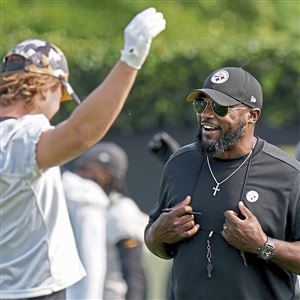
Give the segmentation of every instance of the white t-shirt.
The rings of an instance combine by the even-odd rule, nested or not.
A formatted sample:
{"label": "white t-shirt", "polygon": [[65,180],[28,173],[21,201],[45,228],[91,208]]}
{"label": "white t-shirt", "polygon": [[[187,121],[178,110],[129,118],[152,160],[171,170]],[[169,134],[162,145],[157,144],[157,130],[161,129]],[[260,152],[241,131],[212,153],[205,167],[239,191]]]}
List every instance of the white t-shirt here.
{"label": "white t-shirt", "polygon": [[35,155],[35,149],[41,133],[49,129],[51,125],[44,115],[29,115],[16,119],[10,119],[0,122],[0,223],[1,227],[0,234],[0,298],[10,299],[36,297],[53,293],[74,284],[84,276],[85,272],[78,255],[72,230],[69,219],[62,187],[60,171],[58,167],[53,167],[41,173],[38,168]]}

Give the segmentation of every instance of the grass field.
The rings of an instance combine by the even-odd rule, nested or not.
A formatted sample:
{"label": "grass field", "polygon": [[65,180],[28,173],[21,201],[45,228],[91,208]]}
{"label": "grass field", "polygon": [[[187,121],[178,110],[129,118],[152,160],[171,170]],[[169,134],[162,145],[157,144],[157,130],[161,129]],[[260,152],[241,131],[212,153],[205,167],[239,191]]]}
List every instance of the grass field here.
{"label": "grass field", "polygon": [[283,145],[278,147],[280,147],[280,148],[289,154],[294,157],[296,156],[296,147],[293,145]]}
{"label": "grass field", "polygon": [[166,299],[166,290],[168,278],[172,262],[172,260],[167,260],[161,259],[157,257],[148,251],[146,251],[145,260],[145,266],[148,283],[148,300],[162,300]]}

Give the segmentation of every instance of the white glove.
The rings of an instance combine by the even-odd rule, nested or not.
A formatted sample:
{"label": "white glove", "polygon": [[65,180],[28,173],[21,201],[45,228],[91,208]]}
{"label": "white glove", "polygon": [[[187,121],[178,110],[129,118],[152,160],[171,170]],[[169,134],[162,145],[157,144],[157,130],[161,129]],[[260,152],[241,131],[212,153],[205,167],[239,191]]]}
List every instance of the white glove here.
{"label": "white glove", "polygon": [[140,69],[146,58],[149,52],[152,40],[156,36],[166,27],[166,22],[164,18],[162,13],[158,12],[153,8],[149,8],[136,15],[127,26],[124,31],[124,35],[125,41],[124,48],[121,52],[121,56],[120,60],[124,62],[131,67],[136,69]]}

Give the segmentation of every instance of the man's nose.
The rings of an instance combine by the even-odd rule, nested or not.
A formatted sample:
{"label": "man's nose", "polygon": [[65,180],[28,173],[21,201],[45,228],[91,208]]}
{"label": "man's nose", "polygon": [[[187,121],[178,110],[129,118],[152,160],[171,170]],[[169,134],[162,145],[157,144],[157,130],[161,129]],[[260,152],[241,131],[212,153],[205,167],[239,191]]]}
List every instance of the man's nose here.
{"label": "man's nose", "polygon": [[206,115],[206,116],[209,115],[214,115],[215,113],[212,107],[212,102],[210,101],[209,100],[206,106],[202,112],[200,114],[201,116]]}

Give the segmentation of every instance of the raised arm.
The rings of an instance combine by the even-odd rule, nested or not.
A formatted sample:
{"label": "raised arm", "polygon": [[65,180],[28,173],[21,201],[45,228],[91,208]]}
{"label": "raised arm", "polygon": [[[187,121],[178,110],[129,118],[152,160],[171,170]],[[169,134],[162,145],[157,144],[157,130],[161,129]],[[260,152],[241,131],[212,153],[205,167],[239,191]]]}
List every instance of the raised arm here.
{"label": "raised arm", "polygon": [[103,137],[116,119],[122,108],[135,81],[138,69],[140,69],[146,58],[149,52],[152,40],[157,35],[165,28],[165,21],[162,14],[158,12],[152,7],[138,14],[129,24],[124,31],[125,44],[121,54],[120,61],[115,65],[102,84],[95,89],[77,109],[75,109],[69,119],[63,122],[56,127],[43,133],[40,138],[37,148],[37,158],[39,169],[45,169],[55,165],[61,164],[77,156],[93,145]]}

